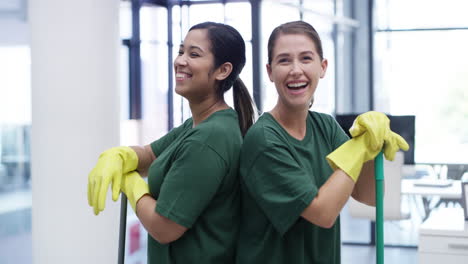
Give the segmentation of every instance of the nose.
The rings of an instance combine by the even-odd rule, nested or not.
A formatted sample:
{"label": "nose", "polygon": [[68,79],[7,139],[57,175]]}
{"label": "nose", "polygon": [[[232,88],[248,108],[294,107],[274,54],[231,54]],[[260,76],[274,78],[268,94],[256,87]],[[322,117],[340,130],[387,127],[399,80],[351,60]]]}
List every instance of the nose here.
{"label": "nose", "polygon": [[174,63],[174,65],[175,67],[180,66],[186,66],[187,64],[187,62],[185,58],[184,53],[183,55],[179,55],[175,58]]}
{"label": "nose", "polygon": [[301,75],[302,71],[302,69],[300,64],[301,63],[295,60],[291,65],[291,68],[289,74],[293,76],[296,76]]}

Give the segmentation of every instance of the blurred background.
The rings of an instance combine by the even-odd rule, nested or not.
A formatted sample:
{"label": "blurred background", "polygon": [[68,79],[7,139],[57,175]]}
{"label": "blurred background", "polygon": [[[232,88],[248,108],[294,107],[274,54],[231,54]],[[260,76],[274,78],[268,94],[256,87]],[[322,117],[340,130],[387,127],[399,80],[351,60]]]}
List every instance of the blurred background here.
{"label": "blurred background", "polygon": [[[79,256],[87,252],[79,246],[88,244],[90,235],[79,238],[80,230],[86,230],[95,218],[85,202],[86,176],[100,150],[115,145],[149,144],[190,116],[187,102],[174,92],[172,63],[185,34],[192,25],[206,20],[230,24],[239,30],[245,40],[247,49],[247,63],[241,75],[261,112],[270,110],[276,102],[276,90],[268,78],[265,68],[267,54],[266,43],[272,29],[282,23],[302,19],[313,25],[322,37],[324,53],[329,62],[326,77],[320,82],[312,110],[333,114],[346,130],[346,118],[370,110],[377,110],[395,117],[391,123],[411,144],[411,152],[406,153],[395,170],[397,180],[394,189],[399,217],[388,217],[385,225],[386,260],[407,263],[421,262],[420,229],[435,211],[445,208],[463,209],[461,183],[468,179],[468,21],[465,17],[468,2],[463,0],[361,0],[193,0],[177,1],[173,0],[91,1],[15,0],[0,0],[0,263],[63,263],[63,257],[70,257],[69,263],[83,263]],[[348,205],[341,215],[343,250],[342,263],[371,263],[375,257],[372,218],[357,216]],[[47,213],[62,206],[73,208],[75,204],[67,202],[66,192],[54,196],[55,188],[47,189],[41,187],[68,175],[62,171],[77,169],[80,180],[70,174],[64,181],[70,181],[67,187],[78,192],[80,210],[85,210],[88,218],[60,220],[63,215]],[[146,233],[130,209],[127,218],[127,232],[126,263],[146,263]],[[75,159],[76,151],[89,145],[80,145],[88,138],[96,138],[95,150],[89,151],[85,160]],[[109,253],[95,252],[97,256],[117,255],[116,234],[104,240],[116,250]],[[67,244],[52,232],[60,233],[61,228],[74,229],[76,233],[67,233]],[[77,132],[60,141],[51,131],[63,136],[64,128]],[[455,260],[468,262],[468,250],[465,246]],[[116,115],[109,127],[96,116]],[[69,255],[51,246],[73,247],[74,256]],[[60,177],[54,171],[58,157],[63,158]],[[114,209],[113,227],[118,226],[118,205]],[[58,219],[57,230],[51,228],[49,219]],[[94,263],[108,263],[109,258],[101,258]],[[107,99],[111,102],[109,107],[99,104]],[[94,131],[111,127],[102,135]],[[227,94],[227,102],[232,105],[232,94]],[[108,233],[117,233],[119,229],[113,228]],[[53,194],[54,205],[49,202]],[[83,117],[84,121],[73,123]]]}

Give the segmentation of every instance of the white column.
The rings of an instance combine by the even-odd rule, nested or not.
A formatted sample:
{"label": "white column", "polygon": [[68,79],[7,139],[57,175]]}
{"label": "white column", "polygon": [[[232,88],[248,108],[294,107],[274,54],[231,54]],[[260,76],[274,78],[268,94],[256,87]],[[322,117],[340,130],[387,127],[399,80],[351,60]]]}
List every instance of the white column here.
{"label": "white column", "polygon": [[105,211],[98,216],[94,215],[87,202],[87,175],[94,165],[100,152],[107,148],[119,145],[119,95],[118,80],[119,28],[118,24],[119,0],[86,0],[74,1],[52,0],[29,0],[29,13],[31,32],[32,78],[32,136],[31,140],[32,160],[32,226],[33,264],[92,263],[117,263],[118,244],[119,204],[112,202],[109,194]]}

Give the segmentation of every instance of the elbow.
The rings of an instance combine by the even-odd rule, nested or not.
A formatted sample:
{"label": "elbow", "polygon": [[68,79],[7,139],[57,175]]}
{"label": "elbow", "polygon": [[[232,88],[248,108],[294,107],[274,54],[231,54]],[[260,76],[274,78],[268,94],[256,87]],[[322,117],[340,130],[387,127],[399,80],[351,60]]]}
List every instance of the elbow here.
{"label": "elbow", "polygon": [[360,195],[356,194],[353,193],[352,198],[357,201],[368,206],[370,206],[375,207],[376,203],[375,200],[375,196],[373,197],[361,197]]}
{"label": "elbow", "polygon": [[333,227],[340,212],[339,210],[335,210],[329,206],[324,206],[319,203],[316,198],[304,211],[301,215],[304,219],[311,223],[320,227],[328,229]]}
{"label": "elbow", "polygon": [[323,213],[320,217],[308,218],[305,217],[308,221],[322,228],[328,229],[333,227],[334,226],[336,222],[337,216],[332,216],[334,215]]}
{"label": "elbow", "polygon": [[156,219],[152,223],[152,224],[147,230],[150,235],[154,239],[160,244],[165,245],[173,242],[177,240],[184,234],[187,229],[158,214],[156,214]]}
{"label": "elbow", "polygon": [[155,239],[159,244],[163,245],[166,245],[172,242],[177,240],[179,238],[177,238],[162,234],[157,234],[153,232],[154,233],[150,233],[150,234],[154,240]]}
{"label": "elbow", "polygon": [[323,218],[320,224],[318,224],[318,225],[323,228],[328,229],[332,228],[335,225],[336,221],[336,217],[324,217],[324,220]]}

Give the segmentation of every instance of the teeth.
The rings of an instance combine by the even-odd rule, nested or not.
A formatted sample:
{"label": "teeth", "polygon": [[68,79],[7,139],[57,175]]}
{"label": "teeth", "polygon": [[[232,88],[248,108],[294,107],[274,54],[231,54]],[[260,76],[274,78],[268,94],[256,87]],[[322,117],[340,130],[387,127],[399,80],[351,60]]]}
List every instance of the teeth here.
{"label": "teeth", "polygon": [[185,73],[176,73],[176,78],[184,78],[189,77],[189,75]]}
{"label": "teeth", "polygon": [[296,88],[304,86],[308,83],[304,82],[301,82],[299,83],[291,83],[287,85],[288,87],[292,88]]}

